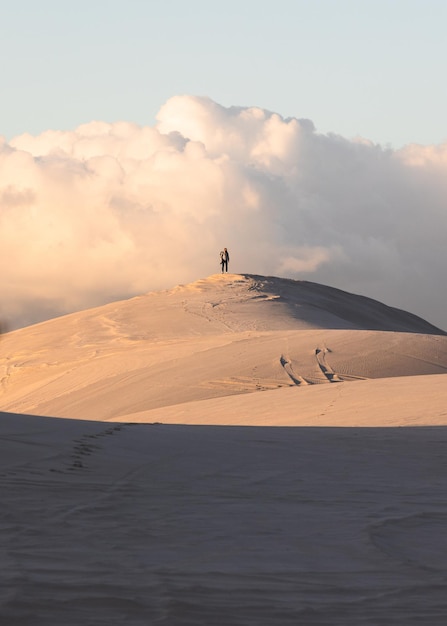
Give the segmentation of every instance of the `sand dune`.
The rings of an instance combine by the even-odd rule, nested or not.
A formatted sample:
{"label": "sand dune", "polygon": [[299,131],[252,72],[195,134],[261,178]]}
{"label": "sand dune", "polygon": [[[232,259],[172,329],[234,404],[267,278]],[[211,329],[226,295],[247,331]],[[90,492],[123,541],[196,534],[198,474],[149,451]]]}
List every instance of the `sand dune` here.
{"label": "sand dune", "polygon": [[1,549],[0,624],[11,626],[147,625],[186,626],[370,625],[443,626],[447,620],[445,539],[447,459],[447,336],[423,320],[371,300],[311,283],[245,275],[216,275],[192,284],[85,311],[9,333],[1,341],[0,449]]}
{"label": "sand dune", "polygon": [[126,415],[167,406],[265,390],[388,377],[446,373],[447,369],[447,335],[419,318],[369,299],[311,283],[274,278],[230,274],[213,276],[169,291],[154,293],[60,318],[10,333],[2,341],[0,410],[31,414],[96,419],[124,419]]}

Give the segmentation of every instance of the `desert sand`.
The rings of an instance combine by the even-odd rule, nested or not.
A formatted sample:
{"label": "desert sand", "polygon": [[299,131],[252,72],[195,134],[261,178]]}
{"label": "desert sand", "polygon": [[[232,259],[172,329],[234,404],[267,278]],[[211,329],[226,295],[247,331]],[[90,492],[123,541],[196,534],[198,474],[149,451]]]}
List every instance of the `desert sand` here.
{"label": "desert sand", "polygon": [[447,335],[422,319],[366,298],[307,282],[229,273],[63,317],[6,334],[0,341],[1,551],[0,623],[15,625],[98,624],[234,625],[399,624],[444,625],[447,621],[446,484],[447,474]]}

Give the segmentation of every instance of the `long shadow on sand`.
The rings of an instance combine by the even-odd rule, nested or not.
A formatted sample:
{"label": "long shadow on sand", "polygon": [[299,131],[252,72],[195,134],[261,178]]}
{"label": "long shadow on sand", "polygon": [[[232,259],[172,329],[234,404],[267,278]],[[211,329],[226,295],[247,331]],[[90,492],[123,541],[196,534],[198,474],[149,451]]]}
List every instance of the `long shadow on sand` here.
{"label": "long shadow on sand", "polygon": [[443,427],[403,428],[302,428],[186,426],[118,424],[0,414],[1,553],[0,622],[15,625],[141,624],[198,625],[274,625],[445,624],[447,616],[447,542],[446,527],[447,429]]}

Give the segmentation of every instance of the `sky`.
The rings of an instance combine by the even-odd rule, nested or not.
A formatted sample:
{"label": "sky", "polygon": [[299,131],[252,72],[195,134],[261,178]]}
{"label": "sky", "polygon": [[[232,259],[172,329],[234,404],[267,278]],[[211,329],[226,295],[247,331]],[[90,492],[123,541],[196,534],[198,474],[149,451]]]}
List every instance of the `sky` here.
{"label": "sky", "polygon": [[10,328],[153,289],[166,288],[219,271],[218,253],[225,244],[231,251],[231,271],[272,274],[321,282],[405,308],[447,329],[446,299],[442,281],[446,264],[447,134],[444,121],[447,99],[443,78],[447,44],[444,34],[447,12],[445,1],[381,0],[244,1],[206,2],[201,0],[153,2],[149,0],[69,2],[20,0],[0,10],[2,59],[0,113],[0,258],[2,265],[0,316]]}
{"label": "sky", "polygon": [[319,132],[332,132],[351,138],[358,135],[397,148],[409,143],[435,144],[447,140],[444,120],[447,98],[444,82],[447,41],[445,35],[447,4],[444,0],[229,0],[160,0],[80,0],[71,3],[64,0],[17,0],[0,8],[2,66],[2,96],[0,100],[0,134],[8,138],[24,132],[38,133],[51,128],[68,130],[95,119],[111,122],[125,120],[151,126],[160,107],[170,97],[183,94],[207,96],[224,105],[255,106],[278,112],[284,117],[311,118]]}

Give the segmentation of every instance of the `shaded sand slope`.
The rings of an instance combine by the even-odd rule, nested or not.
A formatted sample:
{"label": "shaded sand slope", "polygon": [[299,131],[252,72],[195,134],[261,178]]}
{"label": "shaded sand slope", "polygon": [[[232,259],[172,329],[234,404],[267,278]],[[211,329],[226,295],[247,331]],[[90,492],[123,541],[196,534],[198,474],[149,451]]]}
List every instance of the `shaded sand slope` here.
{"label": "shaded sand slope", "polygon": [[[111,424],[1,414],[0,419],[0,490],[2,495],[0,597],[0,623],[15,626],[133,625],[161,624],[166,626],[253,625],[357,626],[371,624],[445,626],[447,615],[446,521],[447,432],[446,428],[269,428]],[[422,416],[430,421],[430,399]]]}
{"label": "shaded sand slope", "polygon": [[355,381],[363,379],[445,373],[447,369],[447,336],[420,318],[369,299],[308,282],[244,275],[215,275],[188,285],[123,301],[56,319],[10,333],[0,342],[1,409],[16,412],[96,419],[113,419],[166,406],[264,390]]}

